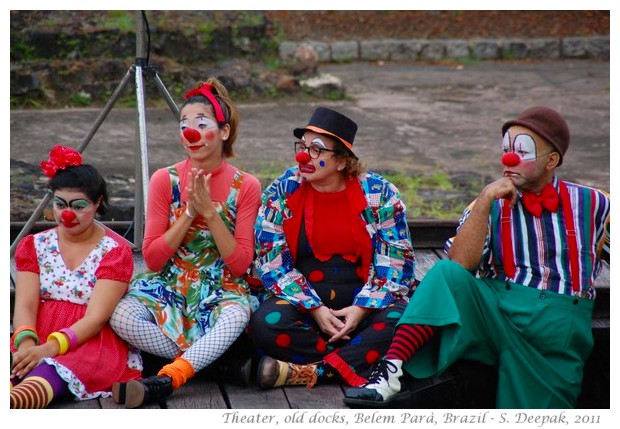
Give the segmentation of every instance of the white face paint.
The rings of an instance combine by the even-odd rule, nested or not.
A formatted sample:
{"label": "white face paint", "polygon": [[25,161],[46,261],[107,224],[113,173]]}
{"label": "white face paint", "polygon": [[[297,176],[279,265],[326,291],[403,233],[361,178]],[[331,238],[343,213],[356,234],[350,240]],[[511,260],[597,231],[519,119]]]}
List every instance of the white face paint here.
{"label": "white face paint", "polygon": [[181,131],[187,128],[191,128],[199,130],[208,129],[217,127],[217,123],[213,120],[203,114],[199,114],[192,120],[184,116],[180,122],[180,127]]}
{"label": "white face paint", "polygon": [[[327,149],[327,147],[322,139],[318,137],[316,137],[309,143],[314,144],[315,144],[323,148]],[[302,141],[306,142],[305,141],[305,136],[302,136]]]}
{"label": "white face paint", "polygon": [[[314,137],[311,141],[309,146],[307,146],[309,149],[309,153],[313,159],[318,158],[322,153],[327,152],[335,152],[331,149],[329,149],[322,139],[318,137]],[[306,145],[305,135],[301,139]]]}
{"label": "white face paint", "polygon": [[533,137],[527,134],[517,134],[511,144],[509,133],[507,131],[504,135],[502,143],[502,149],[503,153],[515,152],[522,161],[529,161],[536,160],[536,143]]}

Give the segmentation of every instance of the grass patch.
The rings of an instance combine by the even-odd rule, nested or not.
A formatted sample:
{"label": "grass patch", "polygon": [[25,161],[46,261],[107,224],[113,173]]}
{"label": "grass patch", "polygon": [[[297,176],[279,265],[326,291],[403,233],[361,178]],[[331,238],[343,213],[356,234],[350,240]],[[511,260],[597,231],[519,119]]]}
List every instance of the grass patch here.
{"label": "grass patch", "polygon": [[407,173],[390,171],[386,172],[378,172],[385,178],[390,181],[399,189],[401,196],[407,207],[408,212],[408,216],[419,218],[454,219],[460,217],[466,204],[458,196],[460,193],[454,185],[447,174],[441,170],[437,169],[432,174],[413,176]]}
{"label": "grass patch", "polygon": [[135,30],[135,13],[130,13],[126,11],[110,11],[107,13],[108,19],[102,22],[101,26],[107,29],[116,29],[122,32],[130,32]]}

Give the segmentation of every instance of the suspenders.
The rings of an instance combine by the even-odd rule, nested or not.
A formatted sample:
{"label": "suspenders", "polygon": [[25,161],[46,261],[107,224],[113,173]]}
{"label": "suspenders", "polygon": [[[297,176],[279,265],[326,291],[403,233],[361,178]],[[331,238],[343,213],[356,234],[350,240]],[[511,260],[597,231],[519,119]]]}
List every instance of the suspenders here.
{"label": "suspenders", "polygon": [[[570,199],[567,187],[563,181],[559,181],[560,197],[566,228],[568,243],[572,288],[574,292],[580,291],[580,277],[579,262],[577,246],[576,233]],[[507,200],[504,200],[502,208],[501,220],[502,250],[504,267],[504,271],[507,278],[513,278],[516,273],[516,269],[512,243],[511,219],[512,215],[512,211]]]}

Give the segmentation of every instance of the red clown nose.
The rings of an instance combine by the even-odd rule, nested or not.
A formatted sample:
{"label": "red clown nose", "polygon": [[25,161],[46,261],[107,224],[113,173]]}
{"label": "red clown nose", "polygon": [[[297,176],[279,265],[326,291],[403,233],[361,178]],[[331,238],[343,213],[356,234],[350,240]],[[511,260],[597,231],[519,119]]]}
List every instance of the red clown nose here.
{"label": "red clown nose", "polygon": [[76,214],[73,211],[69,210],[64,210],[61,214],[61,216],[63,223],[67,223],[68,224],[72,223],[75,219],[76,218]]}
{"label": "red clown nose", "polygon": [[182,131],[184,136],[189,142],[190,143],[194,143],[200,140],[201,137],[200,133],[196,130],[192,128],[186,128]]}
{"label": "red clown nose", "polygon": [[517,166],[520,162],[520,158],[517,154],[513,152],[502,154],[501,163],[507,167],[513,167]]}
{"label": "red clown nose", "polygon": [[301,151],[303,152],[298,152],[295,157],[296,161],[301,164],[306,164],[310,162],[311,158],[309,154],[305,151]]}

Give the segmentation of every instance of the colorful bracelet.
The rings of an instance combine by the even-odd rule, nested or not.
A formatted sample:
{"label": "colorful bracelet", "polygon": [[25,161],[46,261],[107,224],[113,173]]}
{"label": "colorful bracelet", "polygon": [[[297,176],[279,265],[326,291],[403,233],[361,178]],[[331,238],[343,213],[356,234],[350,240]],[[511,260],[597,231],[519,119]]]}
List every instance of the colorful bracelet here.
{"label": "colorful bracelet", "polygon": [[17,328],[13,333],[11,337],[11,340],[14,340],[17,336],[20,333],[24,331],[31,331],[35,333],[36,336],[36,330],[33,326],[25,325]]}
{"label": "colorful bracelet", "polygon": [[19,345],[23,340],[25,338],[29,337],[34,339],[36,345],[40,344],[39,343],[39,339],[37,335],[34,331],[27,329],[29,330],[23,330],[19,332],[16,336],[14,336],[13,342],[16,349],[20,346]]}
{"label": "colorful bracelet", "polygon": [[65,354],[68,351],[69,347],[69,342],[66,335],[63,334],[59,332],[53,332],[48,336],[47,341],[51,341],[49,340],[54,339],[59,343],[60,348],[59,353],[61,355]]}
{"label": "colorful bracelet", "polygon": [[63,333],[68,337],[69,341],[69,350],[75,350],[78,346],[78,340],[77,336],[74,331],[70,328],[64,328],[59,330],[59,332]]}

